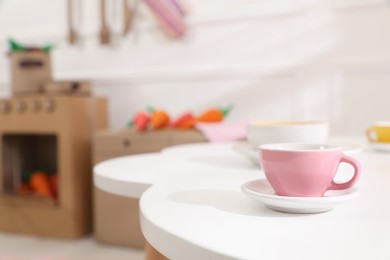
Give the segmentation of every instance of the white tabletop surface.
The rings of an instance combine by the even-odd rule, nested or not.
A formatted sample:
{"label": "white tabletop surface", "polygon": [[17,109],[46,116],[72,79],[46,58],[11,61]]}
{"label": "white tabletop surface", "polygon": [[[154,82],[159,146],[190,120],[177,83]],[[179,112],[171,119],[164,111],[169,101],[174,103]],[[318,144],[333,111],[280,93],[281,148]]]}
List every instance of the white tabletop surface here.
{"label": "white tabletop surface", "polygon": [[338,206],[329,212],[317,214],[293,214],[277,212],[266,208],[260,203],[254,201],[241,192],[240,187],[244,182],[256,179],[264,178],[262,171],[249,160],[231,149],[232,143],[225,144],[201,144],[180,146],[164,150],[161,154],[155,154],[125,157],[104,162],[94,168],[95,184],[100,188],[112,193],[130,197],[141,197],[140,203],[142,230],[147,240],[158,250],[171,259],[390,259],[390,153],[380,153],[367,149],[355,156],[361,161],[363,168],[362,176],[357,185],[360,195],[357,199]]}

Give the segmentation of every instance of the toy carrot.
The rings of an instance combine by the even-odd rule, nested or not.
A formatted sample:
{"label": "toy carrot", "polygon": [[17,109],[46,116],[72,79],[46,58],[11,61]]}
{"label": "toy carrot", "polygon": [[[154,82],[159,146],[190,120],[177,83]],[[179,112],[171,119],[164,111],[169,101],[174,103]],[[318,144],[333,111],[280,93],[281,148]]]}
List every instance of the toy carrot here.
{"label": "toy carrot", "polygon": [[170,119],[168,113],[163,110],[156,110],[152,107],[148,107],[148,110],[152,113],[151,116],[151,125],[153,129],[159,129],[165,127],[169,125]]}
{"label": "toy carrot", "polygon": [[217,109],[219,108],[213,108],[206,111],[201,114],[197,119],[198,122],[219,122],[223,120],[229,113],[232,110],[233,106],[231,105],[228,106],[223,108]]}
{"label": "toy carrot", "polygon": [[30,185],[32,189],[36,194],[47,197],[54,197],[53,191],[51,189],[49,179],[47,175],[44,172],[40,171],[36,171],[38,172],[34,172],[30,179]]}
{"label": "toy carrot", "polygon": [[151,117],[151,124],[153,129],[159,129],[168,126],[169,122],[169,115],[164,111],[160,110],[154,112]]}
{"label": "toy carrot", "polygon": [[187,112],[179,116],[171,125],[174,128],[188,129],[193,128],[196,122],[195,118],[191,112]]}

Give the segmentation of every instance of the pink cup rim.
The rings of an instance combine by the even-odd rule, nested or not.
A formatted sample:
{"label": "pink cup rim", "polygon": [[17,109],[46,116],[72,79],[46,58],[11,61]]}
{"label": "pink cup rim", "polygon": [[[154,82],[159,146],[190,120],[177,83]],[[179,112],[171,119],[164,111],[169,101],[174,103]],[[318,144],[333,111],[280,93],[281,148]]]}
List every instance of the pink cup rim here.
{"label": "pink cup rim", "polygon": [[340,146],[331,145],[327,144],[303,143],[273,143],[271,144],[266,144],[258,146],[258,149],[262,151],[270,151],[291,152],[318,152],[333,151],[337,151],[342,150]]}

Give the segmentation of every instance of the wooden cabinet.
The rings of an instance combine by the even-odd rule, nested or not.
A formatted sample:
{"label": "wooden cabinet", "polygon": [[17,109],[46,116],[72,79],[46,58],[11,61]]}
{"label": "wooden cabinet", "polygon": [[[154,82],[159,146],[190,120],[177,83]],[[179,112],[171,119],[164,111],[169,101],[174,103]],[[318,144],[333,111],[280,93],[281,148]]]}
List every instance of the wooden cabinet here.
{"label": "wooden cabinet", "polygon": [[[144,248],[145,240],[140,229],[139,216],[139,199],[115,195],[106,192],[94,187],[94,211],[94,232],[96,240],[106,243],[140,248]],[[164,130],[141,132],[131,129],[119,131],[99,131],[95,134],[93,143],[94,147],[93,152],[94,163],[121,156],[144,153],[158,152],[162,149],[170,146],[188,143],[207,142],[206,138],[200,132],[193,130]]]}

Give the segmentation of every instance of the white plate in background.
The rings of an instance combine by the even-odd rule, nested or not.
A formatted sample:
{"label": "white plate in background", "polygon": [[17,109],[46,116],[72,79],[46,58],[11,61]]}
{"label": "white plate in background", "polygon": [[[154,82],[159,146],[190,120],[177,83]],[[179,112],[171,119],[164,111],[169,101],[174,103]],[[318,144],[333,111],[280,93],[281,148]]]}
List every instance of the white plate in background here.
{"label": "white plate in background", "polygon": [[377,151],[384,152],[390,152],[390,143],[371,142],[369,142],[368,141],[367,146],[370,148]]}

